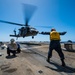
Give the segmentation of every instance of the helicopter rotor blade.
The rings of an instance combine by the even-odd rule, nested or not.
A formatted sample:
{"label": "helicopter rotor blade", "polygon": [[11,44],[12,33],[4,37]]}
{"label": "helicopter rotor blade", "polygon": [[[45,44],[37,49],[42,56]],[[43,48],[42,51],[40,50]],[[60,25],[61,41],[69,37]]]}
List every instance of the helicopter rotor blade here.
{"label": "helicopter rotor blade", "polygon": [[24,24],[20,24],[7,21],[1,20],[0,21],[0,22],[4,23],[8,23],[9,24],[21,26],[26,26]]}
{"label": "helicopter rotor blade", "polygon": [[28,22],[29,22],[34,13],[37,8],[36,6],[29,4],[23,4],[23,10],[25,23],[25,26],[28,26]]}
{"label": "helicopter rotor blade", "polygon": [[53,26],[38,26],[36,27],[45,28],[53,28]]}

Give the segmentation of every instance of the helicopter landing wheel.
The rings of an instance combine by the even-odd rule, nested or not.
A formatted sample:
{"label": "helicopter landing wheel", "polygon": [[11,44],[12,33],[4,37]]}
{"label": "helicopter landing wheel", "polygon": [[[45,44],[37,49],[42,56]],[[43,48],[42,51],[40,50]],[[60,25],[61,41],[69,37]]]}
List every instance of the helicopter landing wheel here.
{"label": "helicopter landing wheel", "polygon": [[34,36],[32,36],[32,39],[34,39]]}

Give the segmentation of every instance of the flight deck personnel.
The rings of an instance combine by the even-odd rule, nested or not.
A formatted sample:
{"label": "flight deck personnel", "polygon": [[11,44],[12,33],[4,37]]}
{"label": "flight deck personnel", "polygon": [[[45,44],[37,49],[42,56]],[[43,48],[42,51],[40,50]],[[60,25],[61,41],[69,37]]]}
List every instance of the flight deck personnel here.
{"label": "flight deck personnel", "polygon": [[16,57],[16,52],[18,48],[18,46],[14,39],[11,39],[9,45],[8,43],[7,52],[7,53],[9,57],[11,52],[12,53],[14,57],[15,55]]}
{"label": "flight deck personnel", "polygon": [[59,33],[53,28],[52,27],[51,32],[42,32],[42,34],[46,34],[50,35],[50,42],[48,55],[47,60],[47,62],[50,62],[50,58],[52,57],[52,52],[54,48],[55,50],[58,54],[60,57],[62,64],[62,66],[65,66],[64,58],[65,60],[64,55],[61,48],[60,39],[60,35],[64,35],[66,32]]}

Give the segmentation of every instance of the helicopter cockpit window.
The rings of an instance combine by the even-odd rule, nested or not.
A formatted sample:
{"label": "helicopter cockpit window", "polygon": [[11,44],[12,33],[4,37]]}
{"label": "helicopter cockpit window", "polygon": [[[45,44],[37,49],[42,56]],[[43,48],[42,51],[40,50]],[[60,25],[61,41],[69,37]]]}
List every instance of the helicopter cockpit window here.
{"label": "helicopter cockpit window", "polygon": [[36,30],[36,29],[31,27],[31,30]]}
{"label": "helicopter cockpit window", "polygon": [[30,29],[30,31],[35,31],[35,29]]}

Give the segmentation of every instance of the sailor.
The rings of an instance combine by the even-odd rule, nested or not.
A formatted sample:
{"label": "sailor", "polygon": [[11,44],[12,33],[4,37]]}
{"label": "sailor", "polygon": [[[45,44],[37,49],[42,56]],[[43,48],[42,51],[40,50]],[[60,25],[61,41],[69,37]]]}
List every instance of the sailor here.
{"label": "sailor", "polygon": [[65,32],[57,32],[56,29],[52,28],[51,31],[52,32],[41,32],[41,34],[48,35],[50,35],[50,43],[49,47],[48,56],[46,60],[48,61],[46,62],[50,62],[50,58],[52,57],[52,51],[55,50],[58,54],[62,63],[62,66],[65,66],[64,58],[65,60],[64,55],[61,48],[60,39],[60,35],[63,35],[67,33]]}
{"label": "sailor", "polygon": [[7,52],[7,53],[9,57],[11,52],[12,53],[14,57],[15,55],[16,57],[16,52],[18,48],[18,46],[14,39],[12,38],[10,41],[9,45],[8,43]]}

